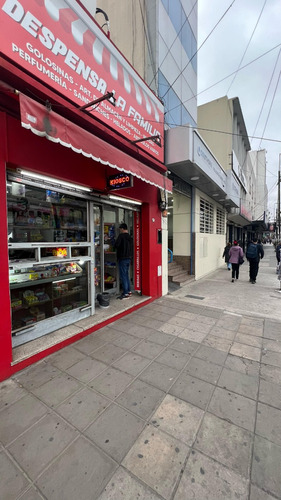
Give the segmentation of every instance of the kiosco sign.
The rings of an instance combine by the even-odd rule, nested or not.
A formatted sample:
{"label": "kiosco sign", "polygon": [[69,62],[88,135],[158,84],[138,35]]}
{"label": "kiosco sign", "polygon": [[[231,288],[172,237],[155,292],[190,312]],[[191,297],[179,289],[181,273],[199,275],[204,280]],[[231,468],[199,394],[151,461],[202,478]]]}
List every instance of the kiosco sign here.
{"label": "kiosco sign", "polygon": [[109,176],[107,182],[108,188],[109,190],[113,190],[125,188],[134,186],[133,185],[133,178],[131,174],[125,173],[121,173],[123,174],[118,174],[113,176]]}
{"label": "kiosco sign", "polygon": [[[77,3],[73,0],[0,0],[0,51],[28,71],[80,106],[99,98],[107,92],[115,91],[116,107],[106,100],[90,112],[132,141],[158,134],[163,138],[163,106],[106,36]],[[163,162],[163,148],[160,148],[150,140],[137,144]]]}

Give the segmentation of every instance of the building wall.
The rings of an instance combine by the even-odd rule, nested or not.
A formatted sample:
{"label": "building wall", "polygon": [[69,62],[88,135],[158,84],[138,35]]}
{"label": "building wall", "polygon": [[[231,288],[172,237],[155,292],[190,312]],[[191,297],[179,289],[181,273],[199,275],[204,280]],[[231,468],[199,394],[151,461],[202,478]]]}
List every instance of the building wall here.
{"label": "building wall", "polygon": [[[164,102],[166,110],[166,120],[167,126],[174,126],[189,123],[196,126],[197,118],[197,24],[197,2],[193,0],[142,0],[138,1],[124,0],[117,2],[113,0],[97,0],[97,6],[106,12],[110,21],[110,38],[124,55],[148,85]],[[101,26],[104,22],[103,14],[98,14],[95,19]],[[86,4],[86,0],[81,0]]]}
{"label": "building wall", "polygon": [[191,234],[191,199],[179,193],[175,192],[173,194],[173,252],[174,256],[190,256]]}
{"label": "building wall", "polygon": [[233,116],[233,111],[226,96],[207,103],[198,107],[198,128],[199,132],[220,164],[224,168],[225,172],[231,168],[231,160],[230,156],[232,149]]}
{"label": "building wall", "polygon": [[[224,234],[216,234],[216,209],[218,208],[222,211],[222,206],[216,203],[204,193],[197,189],[195,190],[194,209],[196,214],[194,231],[195,239],[195,276],[197,280],[206,276],[220,267],[224,264],[222,256],[225,245],[226,223],[224,229]],[[200,217],[198,216],[200,213],[200,197],[212,204],[214,210],[213,227],[212,233],[200,233]],[[226,222],[226,215],[225,220]]]}

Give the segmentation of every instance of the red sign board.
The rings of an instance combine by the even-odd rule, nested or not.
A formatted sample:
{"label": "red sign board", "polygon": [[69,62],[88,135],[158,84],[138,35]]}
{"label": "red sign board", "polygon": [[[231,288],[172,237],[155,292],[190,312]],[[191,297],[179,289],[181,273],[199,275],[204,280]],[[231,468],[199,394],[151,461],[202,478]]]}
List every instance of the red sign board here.
{"label": "red sign board", "polygon": [[[0,49],[1,53],[57,91],[64,95],[80,107],[110,92],[115,91],[116,107],[106,99],[95,107],[87,109],[95,116],[131,141],[158,135],[163,139],[164,131],[164,109],[161,103],[102,31],[75,0],[0,0]],[[137,147],[142,148],[159,160],[163,162],[163,149],[151,141],[139,142]]]}

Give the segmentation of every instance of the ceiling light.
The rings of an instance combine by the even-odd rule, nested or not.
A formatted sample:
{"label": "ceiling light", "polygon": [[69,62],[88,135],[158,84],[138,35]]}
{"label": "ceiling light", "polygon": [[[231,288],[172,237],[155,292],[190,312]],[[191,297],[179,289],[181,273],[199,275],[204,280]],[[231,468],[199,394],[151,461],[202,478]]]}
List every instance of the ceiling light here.
{"label": "ceiling light", "polygon": [[113,195],[109,195],[109,198],[113,200],[120,201],[131,204],[138,205],[142,205],[142,202],[137,201],[121,197]]}
{"label": "ceiling light", "polygon": [[193,176],[195,177],[191,177],[190,180],[193,181],[199,180],[199,176]]}
{"label": "ceiling light", "polygon": [[50,177],[24,170],[18,168],[18,172],[23,175],[29,177],[48,182],[50,182],[56,185],[63,187],[73,188],[79,190],[89,192],[93,191],[92,190],[91,188],[86,187],[76,184],[67,182]]}
{"label": "ceiling light", "polygon": [[216,193],[211,196],[216,197],[220,195]]}

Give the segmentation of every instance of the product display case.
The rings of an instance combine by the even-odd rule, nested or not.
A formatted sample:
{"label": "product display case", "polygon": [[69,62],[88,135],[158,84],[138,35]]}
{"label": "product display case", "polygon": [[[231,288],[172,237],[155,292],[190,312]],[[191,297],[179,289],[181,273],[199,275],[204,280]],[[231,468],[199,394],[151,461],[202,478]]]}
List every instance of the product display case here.
{"label": "product display case", "polygon": [[91,301],[91,293],[90,280],[92,256],[91,244],[88,240],[88,202],[73,196],[15,182],[7,182],[9,270],[13,347],[65,326],[90,315]]}
{"label": "product display case", "polygon": [[73,197],[52,191],[33,187],[28,187],[11,181],[7,195],[8,221],[8,243],[15,243],[58,242],[86,242],[88,238],[87,235],[87,203],[82,200],[78,200]]}
{"label": "product display case", "polygon": [[74,262],[69,262],[65,264],[49,265],[42,265],[29,268],[22,268],[19,270],[10,270],[10,285],[12,320],[12,335],[20,334],[24,328],[38,322],[78,308],[88,305],[88,289],[87,285],[88,267],[86,263],[81,266]]}

